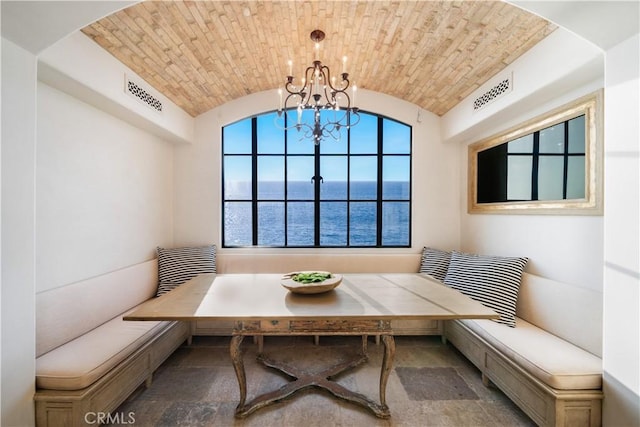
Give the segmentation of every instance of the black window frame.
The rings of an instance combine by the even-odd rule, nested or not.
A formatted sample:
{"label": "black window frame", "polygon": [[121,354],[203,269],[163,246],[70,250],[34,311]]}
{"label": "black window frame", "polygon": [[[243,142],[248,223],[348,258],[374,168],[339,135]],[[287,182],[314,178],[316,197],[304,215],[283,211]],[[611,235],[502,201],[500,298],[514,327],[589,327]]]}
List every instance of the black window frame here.
{"label": "black window frame", "polygon": [[[289,132],[284,131],[284,153],[258,153],[258,117],[275,113],[268,111],[250,116],[221,127],[221,198],[222,204],[221,239],[223,248],[296,248],[300,249],[327,248],[341,249],[348,248],[410,248],[412,244],[412,213],[413,127],[408,124],[381,114],[365,111],[360,112],[376,117],[377,123],[377,153],[351,153],[351,129],[346,130],[346,141],[340,141],[347,144],[346,153],[321,153],[321,145],[328,142],[322,142],[314,147],[313,153],[288,153],[288,144]],[[225,156],[236,156],[251,157],[251,199],[227,199],[225,193]],[[251,233],[252,245],[226,245],[225,204],[230,202],[251,203],[252,220]],[[314,245],[288,245],[289,233],[287,207],[292,202],[305,202],[314,204]],[[258,161],[259,157],[282,157],[284,161],[284,193],[282,199],[259,199],[258,194]],[[259,245],[259,222],[258,205],[262,202],[284,203],[284,245]],[[313,199],[292,199],[288,198],[287,160],[294,157],[313,157],[314,169],[311,179],[314,184]],[[409,161],[409,176],[408,195],[406,199],[385,199],[383,192],[383,162],[385,157],[406,157]],[[334,202],[346,202],[346,245],[321,245],[322,228],[320,211],[322,203],[330,203]],[[350,244],[351,203],[376,203],[376,241],[374,245]],[[375,199],[352,199],[351,190],[351,158],[376,156],[377,171]],[[323,181],[320,164],[323,157],[347,157],[346,199],[322,199],[321,188]],[[383,241],[383,203],[400,203],[408,203],[408,214],[407,245],[385,245]],[[233,153],[225,154],[225,141],[224,128],[229,126],[251,119],[251,153]],[[385,119],[407,127],[409,134],[409,153],[384,153],[384,127]]]}

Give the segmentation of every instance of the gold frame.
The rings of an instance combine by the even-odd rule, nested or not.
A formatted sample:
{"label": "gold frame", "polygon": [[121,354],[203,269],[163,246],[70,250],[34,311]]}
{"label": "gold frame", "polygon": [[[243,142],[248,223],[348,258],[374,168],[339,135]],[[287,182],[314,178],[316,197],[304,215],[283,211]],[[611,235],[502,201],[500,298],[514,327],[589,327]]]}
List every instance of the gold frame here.
{"label": "gold frame", "polygon": [[[499,134],[469,145],[468,150],[468,213],[521,214],[585,215],[603,215],[603,90],[595,92]],[[477,156],[479,152],[573,118],[585,114],[585,198],[579,199],[512,202],[477,203]]]}

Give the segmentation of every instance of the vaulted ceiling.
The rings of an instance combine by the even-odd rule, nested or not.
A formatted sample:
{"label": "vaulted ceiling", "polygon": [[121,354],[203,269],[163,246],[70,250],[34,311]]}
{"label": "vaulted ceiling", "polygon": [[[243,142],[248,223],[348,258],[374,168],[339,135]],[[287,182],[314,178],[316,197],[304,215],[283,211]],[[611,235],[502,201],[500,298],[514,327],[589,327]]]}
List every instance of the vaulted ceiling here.
{"label": "vaulted ceiling", "polygon": [[321,43],[319,58],[334,70],[342,68],[342,56],[347,56],[347,70],[358,87],[391,95],[411,102],[438,115],[443,115],[482,84],[498,73],[554,30],[554,24],[502,1],[145,1],[106,17],[82,29],[84,33],[143,78],[151,86],[194,117],[240,96],[283,86],[288,70],[287,60],[293,60],[293,73],[299,75],[314,60],[314,46],[308,35],[315,29],[324,30],[327,38]]}

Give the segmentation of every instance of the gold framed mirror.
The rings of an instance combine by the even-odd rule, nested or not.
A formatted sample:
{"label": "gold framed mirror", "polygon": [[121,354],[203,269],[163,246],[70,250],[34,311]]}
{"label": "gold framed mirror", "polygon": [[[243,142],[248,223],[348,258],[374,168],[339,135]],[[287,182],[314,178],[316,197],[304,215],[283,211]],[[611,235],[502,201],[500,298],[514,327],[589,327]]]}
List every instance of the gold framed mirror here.
{"label": "gold framed mirror", "polygon": [[472,144],[468,148],[468,213],[532,214],[581,215],[603,215],[603,192],[602,174],[603,156],[603,92],[600,90],[499,134]]}

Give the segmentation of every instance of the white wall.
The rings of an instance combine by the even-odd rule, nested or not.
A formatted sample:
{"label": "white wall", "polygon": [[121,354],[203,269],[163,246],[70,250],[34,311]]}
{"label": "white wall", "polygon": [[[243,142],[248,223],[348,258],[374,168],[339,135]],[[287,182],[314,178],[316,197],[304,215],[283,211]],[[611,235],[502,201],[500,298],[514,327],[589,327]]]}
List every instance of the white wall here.
{"label": "white wall", "polygon": [[34,241],[35,237],[35,167],[36,63],[35,56],[3,38],[2,43],[2,117],[1,191],[2,205],[1,237],[2,253],[1,362],[2,368],[0,385],[2,416],[0,422],[1,426],[26,426],[34,424],[33,397],[35,386],[35,283],[34,275],[35,263]]}
{"label": "white wall", "polygon": [[[193,118],[163,95],[153,89],[144,80],[84,34],[78,31],[65,38],[41,53],[38,58],[38,76],[39,80],[59,89],[135,126],[168,140],[180,143],[191,142],[193,138]],[[125,92],[125,75],[157,99],[162,102],[162,111],[158,112]]]}
{"label": "white wall", "polygon": [[[425,244],[443,248],[454,248],[458,246],[459,199],[457,194],[459,183],[457,147],[441,143],[438,117],[402,100],[371,91],[359,90],[358,105],[361,109],[385,115],[413,126],[413,233],[411,249],[379,250],[374,252],[409,253],[416,254]],[[180,145],[175,147],[175,239],[177,244],[193,244],[214,243],[221,245],[220,229],[221,213],[220,193],[221,187],[221,152],[220,143],[222,126],[252,115],[272,110],[276,107],[277,96],[276,91],[267,91],[238,99],[199,116],[196,120],[195,143],[191,145]],[[226,253],[240,254],[275,253],[283,250],[271,249],[220,249],[220,255],[223,259]],[[301,252],[320,253],[324,252],[350,254],[372,252],[367,250],[309,249]]]}
{"label": "white wall", "polygon": [[43,83],[39,83],[37,102],[36,211],[36,292],[71,283],[151,259],[155,256],[155,245],[170,246],[173,240],[173,148],[172,144],[93,107]]}
{"label": "white wall", "polygon": [[640,168],[640,35],[636,35],[626,41],[606,51],[605,134],[605,162],[606,178],[605,182],[604,289],[604,405],[604,424],[613,426],[640,425]]}

